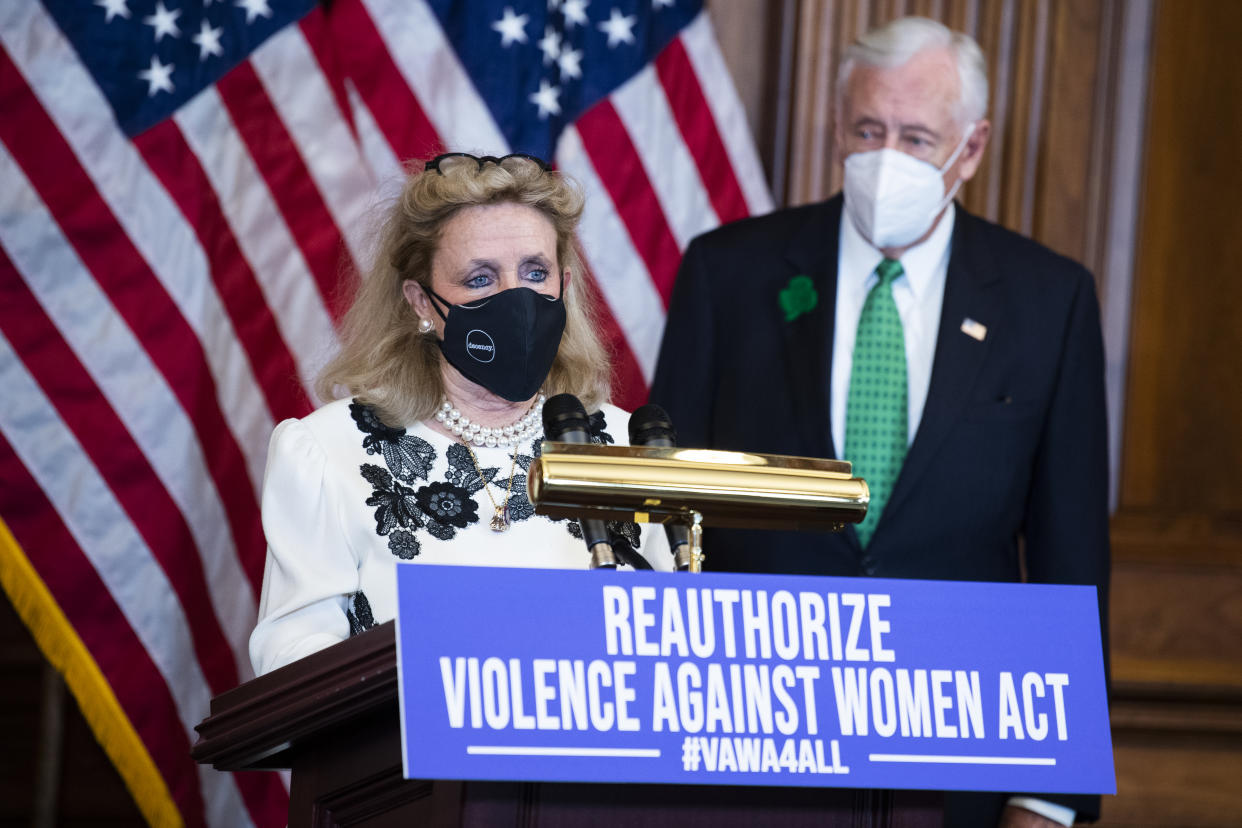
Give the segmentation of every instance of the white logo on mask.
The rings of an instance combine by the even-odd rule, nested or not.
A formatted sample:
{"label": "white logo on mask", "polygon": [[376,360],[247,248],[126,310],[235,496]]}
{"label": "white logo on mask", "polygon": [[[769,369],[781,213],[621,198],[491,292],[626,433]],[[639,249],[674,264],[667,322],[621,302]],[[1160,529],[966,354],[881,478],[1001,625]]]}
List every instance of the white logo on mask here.
{"label": "white logo on mask", "polygon": [[845,207],[856,228],[874,246],[881,249],[905,247],[925,235],[938,215],[952,199],[961,183],[960,178],[948,193],[944,193],[943,172],[951,167],[963,150],[975,127],[972,123],[947,161],[941,168],[894,149],[887,148],[851,154],[844,161],[844,187]]}
{"label": "white logo on mask", "polygon": [[468,354],[477,361],[484,363],[491,362],[495,357],[495,346],[491,336],[484,331],[477,329],[473,329],[466,335],[466,349]]}

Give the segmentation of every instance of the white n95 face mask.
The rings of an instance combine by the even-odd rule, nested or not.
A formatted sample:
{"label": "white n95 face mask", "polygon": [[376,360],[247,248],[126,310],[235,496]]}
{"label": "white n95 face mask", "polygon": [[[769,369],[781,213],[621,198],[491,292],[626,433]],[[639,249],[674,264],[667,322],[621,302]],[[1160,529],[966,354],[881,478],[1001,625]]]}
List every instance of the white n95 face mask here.
{"label": "white n95 face mask", "polygon": [[951,156],[940,168],[902,152],[888,148],[851,154],[844,161],[844,187],[845,207],[856,228],[875,247],[881,249],[905,247],[925,235],[935,219],[954,196],[961,182],[960,178],[948,193],[944,193],[943,172],[951,167],[961,153],[974,129],[972,123]]}

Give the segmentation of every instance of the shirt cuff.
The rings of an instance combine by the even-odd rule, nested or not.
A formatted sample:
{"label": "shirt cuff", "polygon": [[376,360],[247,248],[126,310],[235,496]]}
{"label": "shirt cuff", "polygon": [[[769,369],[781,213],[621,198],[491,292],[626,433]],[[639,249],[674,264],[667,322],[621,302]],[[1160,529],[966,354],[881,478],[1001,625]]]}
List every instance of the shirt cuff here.
{"label": "shirt cuff", "polygon": [[1076,815],[1076,811],[1068,807],[1032,797],[1015,796],[1010,797],[1007,804],[1016,807],[1026,809],[1067,827],[1073,825]]}

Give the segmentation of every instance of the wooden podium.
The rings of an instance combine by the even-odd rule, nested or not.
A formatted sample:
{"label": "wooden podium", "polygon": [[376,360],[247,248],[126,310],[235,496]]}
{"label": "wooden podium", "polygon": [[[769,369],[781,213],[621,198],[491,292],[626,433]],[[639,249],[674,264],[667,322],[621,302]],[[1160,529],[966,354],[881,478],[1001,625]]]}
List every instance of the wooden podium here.
{"label": "wooden podium", "polygon": [[328,828],[332,826],[537,826],[547,828],[593,824],[612,826],[676,826],[680,828],[725,828],[756,825],[837,826],[855,828],[930,828],[941,825],[941,797],[939,793],[908,791],[895,792],[826,788],[493,782],[403,779],[394,624],[388,623],[213,698],[210,714],[197,728],[201,738],[191,751],[195,760],[223,771],[291,769],[292,775],[289,828]]}

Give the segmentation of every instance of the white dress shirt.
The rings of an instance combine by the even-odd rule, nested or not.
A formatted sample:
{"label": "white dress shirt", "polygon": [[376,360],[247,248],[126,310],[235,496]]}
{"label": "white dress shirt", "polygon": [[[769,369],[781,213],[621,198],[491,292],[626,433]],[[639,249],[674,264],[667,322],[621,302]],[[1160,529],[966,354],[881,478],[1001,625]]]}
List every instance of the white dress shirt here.
{"label": "white dress shirt", "polygon": [[[940,320],[956,207],[951,203],[940,222],[925,241],[905,252],[900,259],[904,273],[892,283],[893,296],[903,327],[907,367],[908,397],[908,443],[912,442],[917,431],[928,392]],[[839,235],[838,269],[830,397],[833,444],[838,457],[843,456],[846,428],[846,414],[853,355],[859,318],[868,293],[879,280],[875,270],[885,256],[863,238],[846,212],[842,211]]]}

